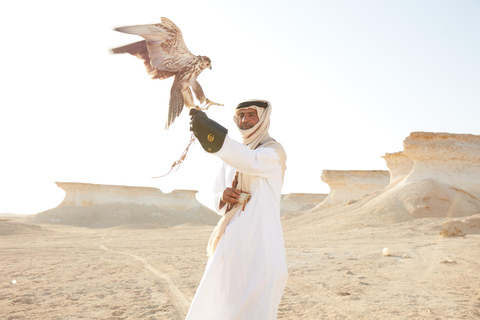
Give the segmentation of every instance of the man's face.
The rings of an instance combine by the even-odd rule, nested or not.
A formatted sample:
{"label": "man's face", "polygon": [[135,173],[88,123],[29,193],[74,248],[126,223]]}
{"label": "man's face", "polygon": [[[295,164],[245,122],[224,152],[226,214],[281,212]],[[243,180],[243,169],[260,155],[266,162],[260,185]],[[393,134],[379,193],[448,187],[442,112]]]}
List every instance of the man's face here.
{"label": "man's face", "polygon": [[238,115],[240,119],[240,129],[244,130],[249,129],[253,127],[257,124],[259,120],[258,118],[257,111],[254,109],[246,108],[248,109],[241,109]]}

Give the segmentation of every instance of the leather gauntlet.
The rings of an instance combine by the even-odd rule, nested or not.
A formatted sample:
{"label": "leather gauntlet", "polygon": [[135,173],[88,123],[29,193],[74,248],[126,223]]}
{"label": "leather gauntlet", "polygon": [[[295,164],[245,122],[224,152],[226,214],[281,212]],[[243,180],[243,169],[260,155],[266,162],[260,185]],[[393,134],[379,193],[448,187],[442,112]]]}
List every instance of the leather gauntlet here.
{"label": "leather gauntlet", "polygon": [[206,152],[213,153],[218,152],[222,147],[228,130],[213,120],[209,119],[207,115],[202,111],[192,108],[189,113],[191,117],[190,127],[190,131],[192,131]]}

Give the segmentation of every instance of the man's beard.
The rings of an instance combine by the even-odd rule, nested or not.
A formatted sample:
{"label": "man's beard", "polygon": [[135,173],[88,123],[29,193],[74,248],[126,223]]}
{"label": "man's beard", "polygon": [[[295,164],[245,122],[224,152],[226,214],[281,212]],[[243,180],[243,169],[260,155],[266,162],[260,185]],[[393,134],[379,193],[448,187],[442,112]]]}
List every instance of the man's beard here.
{"label": "man's beard", "polygon": [[245,124],[241,124],[240,128],[243,130],[247,130],[252,128],[255,126],[248,123],[243,123]]}

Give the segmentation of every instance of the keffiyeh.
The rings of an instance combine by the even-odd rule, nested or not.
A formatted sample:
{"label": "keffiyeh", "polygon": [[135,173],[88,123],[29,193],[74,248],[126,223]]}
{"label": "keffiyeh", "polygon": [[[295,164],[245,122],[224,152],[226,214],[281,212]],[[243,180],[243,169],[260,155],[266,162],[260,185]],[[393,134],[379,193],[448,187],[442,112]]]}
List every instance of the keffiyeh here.
{"label": "keffiyeh", "polygon": [[[247,146],[250,149],[254,150],[262,144],[273,139],[269,135],[268,131],[270,124],[271,106],[269,102],[264,100],[250,100],[240,104],[235,111],[234,120],[240,130],[243,140],[243,144]],[[242,109],[247,109],[245,108],[257,110],[257,115],[259,119],[258,123],[253,127],[249,129],[243,130],[240,129],[240,123],[241,119],[238,115]],[[254,104],[262,105],[258,106]]]}

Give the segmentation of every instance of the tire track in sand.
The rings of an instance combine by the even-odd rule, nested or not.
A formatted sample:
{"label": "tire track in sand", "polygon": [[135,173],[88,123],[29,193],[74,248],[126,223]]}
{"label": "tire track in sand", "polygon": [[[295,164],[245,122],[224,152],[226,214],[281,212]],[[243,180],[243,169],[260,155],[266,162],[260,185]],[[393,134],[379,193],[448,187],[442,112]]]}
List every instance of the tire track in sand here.
{"label": "tire track in sand", "polygon": [[164,281],[167,285],[169,290],[169,294],[173,302],[180,311],[186,314],[187,309],[188,310],[190,303],[186,298],[182,291],[175,285],[170,276],[157,270],[144,259],[138,256],[124,252],[112,250],[108,248],[103,245],[99,245],[100,248],[105,251],[117,254],[125,255],[135,259],[143,263],[144,267],[158,277]]}

